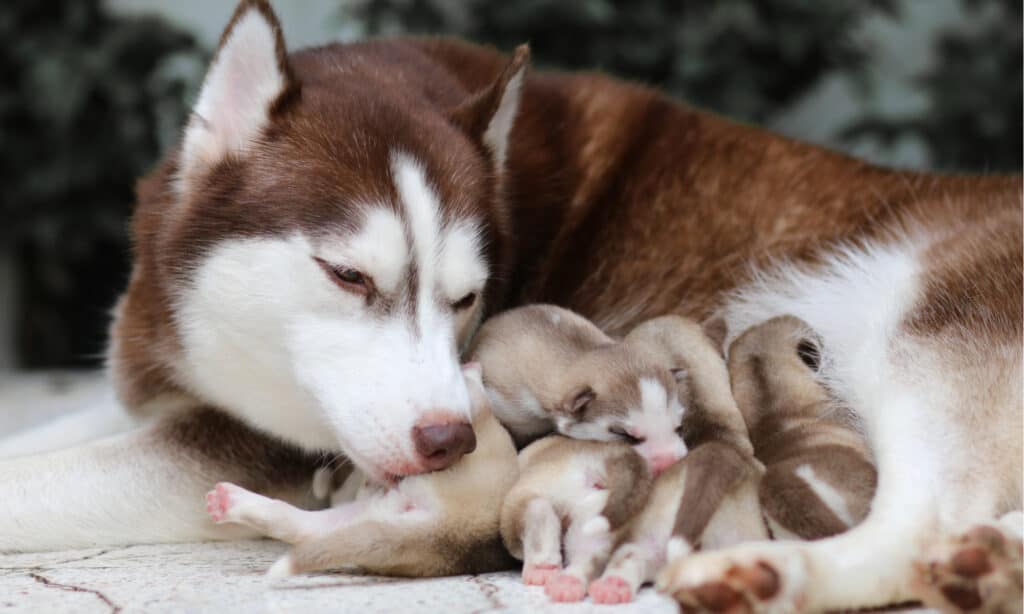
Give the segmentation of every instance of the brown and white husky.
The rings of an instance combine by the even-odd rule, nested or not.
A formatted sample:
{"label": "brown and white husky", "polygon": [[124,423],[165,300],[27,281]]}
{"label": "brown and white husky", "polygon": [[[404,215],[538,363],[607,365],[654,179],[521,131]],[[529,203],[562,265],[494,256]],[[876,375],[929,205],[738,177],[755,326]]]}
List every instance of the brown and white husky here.
{"label": "brown and white husky", "polygon": [[[279,24],[266,0],[244,0],[225,31],[179,145],[139,187],[133,224],[134,272],[114,316],[108,369],[121,407],[143,422],[136,430],[53,452],[112,431],[115,420],[79,420],[17,438],[0,464],[0,551],[228,537],[243,534],[215,525],[204,513],[203,495],[215,481],[228,480],[260,493],[299,502],[322,452],[341,453],[375,479],[409,475],[448,466],[473,445],[469,401],[458,358],[482,318],[513,305],[547,301],[577,311],[613,335],[654,316],[674,313],[721,323],[726,345],[753,325],[787,313],[801,319],[821,337],[821,377],[862,423],[878,470],[877,494],[866,519],[850,532],[815,542],[753,543],[671,560],[660,585],[679,599],[711,609],[814,610],[867,606],[916,598],[947,607],[1019,606],[1022,415],[1022,255],[1021,178],[942,176],[889,170],[690,109],[654,91],[596,74],[526,73],[526,50],[509,57],[487,48],[445,39],[381,40],[287,52]],[[723,429],[711,423],[702,436],[715,439]]]}

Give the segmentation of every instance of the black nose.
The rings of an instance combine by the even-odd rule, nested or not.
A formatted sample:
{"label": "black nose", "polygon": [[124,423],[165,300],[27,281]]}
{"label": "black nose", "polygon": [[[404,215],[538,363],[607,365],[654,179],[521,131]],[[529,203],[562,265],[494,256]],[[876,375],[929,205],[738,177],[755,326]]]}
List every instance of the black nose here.
{"label": "black nose", "polygon": [[465,422],[415,426],[412,431],[412,436],[415,447],[428,471],[433,471],[447,468],[456,462],[464,455],[474,451],[476,444],[475,434],[471,425]]}

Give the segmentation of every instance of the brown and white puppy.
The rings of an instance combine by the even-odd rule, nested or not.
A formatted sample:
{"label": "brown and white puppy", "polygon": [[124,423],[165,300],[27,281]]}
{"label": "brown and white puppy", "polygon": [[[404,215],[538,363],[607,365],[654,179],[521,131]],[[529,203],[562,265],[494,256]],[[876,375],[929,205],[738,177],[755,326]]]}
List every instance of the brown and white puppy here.
{"label": "brown and white puppy", "polygon": [[626,335],[623,340],[614,340],[580,315],[554,305],[530,305],[501,313],[484,323],[473,342],[469,355],[483,366],[484,383],[496,414],[520,446],[554,430],[570,438],[597,441],[627,441],[642,455],[655,475],[683,457],[687,450],[679,431],[685,414],[687,371],[662,345],[677,341],[676,328],[696,325],[677,317],[658,318],[644,324],[651,334]]}
{"label": "brown and white puppy", "polygon": [[805,323],[791,316],[781,316],[749,329],[733,342],[729,350],[729,364],[733,393],[749,428],[756,455],[765,465],[766,471],[759,488],[761,506],[774,538],[816,539],[838,534],[861,522],[868,513],[877,483],[875,466],[862,429],[855,416],[833,398],[817,378],[820,367],[820,340]]}
{"label": "brown and white puppy", "polygon": [[407,576],[433,576],[483,572],[509,568],[512,564],[497,535],[501,502],[517,476],[516,451],[509,436],[490,411],[480,380],[479,366],[464,367],[473,410],[473,424],[478,445],[445,470],[405,478],[394,485],[375,482],[359,469],[350,474],[340,492],[348,493],[347,501],[335,501],[328,510],[306,511],[228,483],[219,483],[207,496],[207,510],[216,522],[242,524],[260,533],[295,545],[292,550],[273,565],[268,574],[275,577],[327,569],[348,569],[366,573]]}
{"label": "brown and white puppy", "polygon": [[[512,553],[524,561],[523,578],[529,584],[542,584],[555,601],[581,600],[589,583],[618,545],[613,564],[590,593],[597,602],[615,602],[630,597],[661,568],[670,536],[679,536],[676,551],[702,543],[713,547],[766,536],[755,493],[761,466],[754,461],[750,444],[723,431],[665,470],[621,445],[627,442],[576,441],[555,435],[530,444],[520,455],[521,478],[509,495],[502,512],[502,536]],[[566,386],[560,382],[586,381],[598,400],[607,388],[600,385],[608,378],[626,390],[643,381],[641,365],[656,365],[687,375],[678,390],[684,404],[702,416],[714,416],[724,425],[743,423],[732,397],[724,361],[697,323],[675,316],[656,318],[638,326],[620,342],[612,341],[579,316],[558,308],[535,306],[515,310],[483,339],[478,354],[502,369],[492,381],[500,391],[498,398],[535,396],[542,399],[566,398],[559,390],[578,390],[579,384]],[[513,403],[504,408],[514,421],[523,411]],[[604,413],[620,412],[611,393]],[[656,476],[651,502],[646,501],[652,472]],[[599,411],[576,421],[599,420],[605,416]],[[564,571],[560,571],[563,533],[566,559]]]}
{"label": "brown and white puppy", "polygon": [[544,586],[547,594],[555,601],[577,601],[585,597],[587,584],[603,566],[616,540],[616,536],[646,503],[651,484],[651,474],[644,459],[627,443],[577,440],[558,435],[552,435],[534,442],[521,451],[519,458],[520,477],[508,494],[502,507],[500,528],[503,541],[510,553],[524,562],[522,574],[525,584]]}

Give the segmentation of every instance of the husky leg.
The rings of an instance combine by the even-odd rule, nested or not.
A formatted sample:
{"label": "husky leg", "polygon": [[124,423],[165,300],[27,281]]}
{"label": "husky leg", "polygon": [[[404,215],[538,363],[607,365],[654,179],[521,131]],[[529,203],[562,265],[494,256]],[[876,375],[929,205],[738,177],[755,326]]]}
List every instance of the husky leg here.
{"label": "husky leg", "polygon": [[221,413],[211,410],[196,410],[134,431],[70,449],[0,462],[0,551],[33,551],[126,544],[238,538],[252,531],[217,526],[205,515],[203,494],[218,480],[231,479],[252,489],[299,502],[306,493],[315,466],[314,459],[254,431]]}
{"label": "husky leg", "polygon": [[139,425],[138,419],[132,416],[121,407],[111,391],[106,397],[81,409],[0,439],[0,460],[50,451],[69,447],[129,430]]}
{"label": "husky leg", "polygon": [[915,595],[928,606],[947,612],[971,611],[998,613],[1022,612],[1022,583],[1024,579],[1022,535],[1024,531],[1022,511],[1014,511],[1003,516],[997,521],[976,525],[936,541],[922,558],[915,562]]}

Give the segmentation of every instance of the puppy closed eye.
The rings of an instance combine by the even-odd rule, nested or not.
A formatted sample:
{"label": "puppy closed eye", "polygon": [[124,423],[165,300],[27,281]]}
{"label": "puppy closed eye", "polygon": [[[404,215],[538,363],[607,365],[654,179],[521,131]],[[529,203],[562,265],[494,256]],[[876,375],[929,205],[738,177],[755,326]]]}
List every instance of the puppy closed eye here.
{"label": "puppy closed eye", "polygon": [[637,437],[631,434],[625,429],[621,427],[617,427],[613,426],[608,429],[611,434],[633,445],[643,443],[644,439],[640,437]]}

